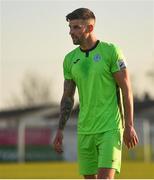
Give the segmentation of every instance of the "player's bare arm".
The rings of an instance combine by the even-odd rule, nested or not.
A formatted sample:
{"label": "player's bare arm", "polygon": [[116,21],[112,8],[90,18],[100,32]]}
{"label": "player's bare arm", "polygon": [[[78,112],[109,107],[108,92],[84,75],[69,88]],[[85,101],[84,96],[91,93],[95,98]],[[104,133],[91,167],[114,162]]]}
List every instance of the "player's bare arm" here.
{"label": "player's bare arm", "polygon": [[59,127],[60,130],[63,130],[65,126],[66,122],[69,118],[71,112],[74,104],[74,100],[75,88],[76,86],[73,80],[65,80],[64,83],[64,91],[61,102],[60,114]]}
{"label": "player's bare arm", "polygon": [[124,142],[128,149],[131,148],[133,148],[137,143],[138,145],[138,138],[136,132],[134,128],[133,115],[133,98],[131,86],[129,75],[127,70],[126,68],[113,74],[114,77],[117,83],[121,89],[122,91],[124,107],[124,117],[125,121],[124,138]]}
{"label": "player's bare arm", "polygon": [[62,152],[62,146],[63,132],[62,132],[64,128],[66,123],[70,116],[74,103],[74,98],[75,90],[76,86],[73,80],[65,80],[64,83],[64,90],[61,102],[60,109],[60,118],[57,132],[54,142],[54,147],[57,152],[60,153]]}

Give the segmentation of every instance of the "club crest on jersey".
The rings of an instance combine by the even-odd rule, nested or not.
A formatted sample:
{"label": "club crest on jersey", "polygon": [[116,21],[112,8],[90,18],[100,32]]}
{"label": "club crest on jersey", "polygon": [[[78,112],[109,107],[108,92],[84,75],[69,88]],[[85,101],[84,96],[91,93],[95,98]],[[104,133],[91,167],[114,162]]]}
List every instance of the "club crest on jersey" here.
{"label": "club crest on jersey", "polygon": [[102,59],[100,55],[98,54],[96,54],[93,58],[94,61],[97,62],[98,62]]}

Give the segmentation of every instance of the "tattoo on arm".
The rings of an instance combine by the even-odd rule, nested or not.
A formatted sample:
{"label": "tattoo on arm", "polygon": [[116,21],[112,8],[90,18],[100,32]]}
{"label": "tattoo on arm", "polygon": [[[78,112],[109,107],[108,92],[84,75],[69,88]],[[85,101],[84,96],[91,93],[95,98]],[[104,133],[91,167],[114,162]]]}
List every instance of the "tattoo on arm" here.
{"label": "tattoo on arm", "polygon": [[75,85],[74,81],[70,80],[65,80],[64,83],[64,91],[63,96],[61,102],[60,113],[59,128],[59,129],[63,130],[65,126],[66,122],[69,118],[74,104],[74,97],[76,85]]}

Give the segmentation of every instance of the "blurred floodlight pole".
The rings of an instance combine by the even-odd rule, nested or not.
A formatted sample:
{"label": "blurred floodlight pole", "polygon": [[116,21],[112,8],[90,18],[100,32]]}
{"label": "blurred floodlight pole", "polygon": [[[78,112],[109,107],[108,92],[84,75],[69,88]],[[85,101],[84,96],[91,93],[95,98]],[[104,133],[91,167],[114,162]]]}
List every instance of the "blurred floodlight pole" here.
{"label": "blurred floodlight pole", "polygon": [[144,161],[146,162],[150,162],[151,158],[150,152],[151,154],[150,149],[150,125],[149,120],[145,119],[143,121],[143,138],[144,152]]}

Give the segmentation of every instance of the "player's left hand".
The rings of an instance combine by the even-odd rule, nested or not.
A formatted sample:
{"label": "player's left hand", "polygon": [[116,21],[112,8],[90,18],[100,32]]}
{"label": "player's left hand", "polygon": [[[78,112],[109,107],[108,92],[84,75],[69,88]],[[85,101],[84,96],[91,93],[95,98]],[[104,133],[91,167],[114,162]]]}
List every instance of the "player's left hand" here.
{"label": "player's left hand", "polygon": [[62,153],[63,151],[62,144],[63,146],[63,134],[62,130],[58,129],[56,135],[56,136],[53,143],[54,148],[57,153]]}
{"label": "player's left hand", "polygon": [[137,134],[133,126],[127,126],[129,127],[125,127],[124,132],[123,139],[124,137],[124,142],[127,148],[129,149],[135,147],[138,143],[139,142]]}

